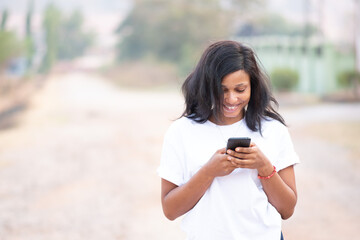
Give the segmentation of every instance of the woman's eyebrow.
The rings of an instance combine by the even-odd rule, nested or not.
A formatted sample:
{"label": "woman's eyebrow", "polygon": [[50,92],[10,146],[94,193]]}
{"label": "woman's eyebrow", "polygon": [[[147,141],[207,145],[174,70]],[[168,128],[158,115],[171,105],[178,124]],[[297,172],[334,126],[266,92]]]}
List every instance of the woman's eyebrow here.
{"label": "woman's eyebrow", "polygon": [[[235,87],[239,87],[247,85],[245,83],[241,83],[236,85],[235,86]],[[220,85],[223,87],[221,88],[226,88],[228,87],[224,85]]]}

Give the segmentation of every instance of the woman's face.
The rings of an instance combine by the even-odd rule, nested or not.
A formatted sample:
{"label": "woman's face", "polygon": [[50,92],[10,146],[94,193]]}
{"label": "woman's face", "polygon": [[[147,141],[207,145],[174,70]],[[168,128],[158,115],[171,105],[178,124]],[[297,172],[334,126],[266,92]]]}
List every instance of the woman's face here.
{"label": "woman's face", "polygon": [[247,105],[250,99],[251,91],[250,76],[243,70],[239,70],[229,74],[224,77],[222,81],[222,88],[224,95],[222,110],[223,115],[222,116],[222,122],[227,125],[232,124],[242,119],[244,113],[244,109]]}

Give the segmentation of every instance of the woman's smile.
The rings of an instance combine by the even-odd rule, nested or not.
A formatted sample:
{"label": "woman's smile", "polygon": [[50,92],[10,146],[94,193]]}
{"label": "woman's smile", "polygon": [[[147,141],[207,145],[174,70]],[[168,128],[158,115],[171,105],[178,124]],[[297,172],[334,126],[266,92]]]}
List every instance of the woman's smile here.
{"label": "woman's smile", "polygon": [[223,103],[222,124],[231,124],[243,118],[244,110],[250,99],[251,91],[250,76],[243,70],[239,70],[225,76],[222,81],[222,88],[224,96]]}
{"label": "woman's smile", "polygon": [[240,105],[241,104],[233,105],[224,104],[223,107],[224,105],[224,111],[231,113],[235,112],[239,109]]}

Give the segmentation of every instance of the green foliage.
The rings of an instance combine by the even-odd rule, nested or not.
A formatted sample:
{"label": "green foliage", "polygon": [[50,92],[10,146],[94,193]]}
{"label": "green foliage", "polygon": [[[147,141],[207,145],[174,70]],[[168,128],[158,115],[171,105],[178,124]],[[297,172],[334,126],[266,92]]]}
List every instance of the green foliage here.
{"label": "green foliage", "polygon": [[12,32],[4,31],[0,31],[0,69],[4,67],[7,62],[13,58],[21,55],[23,51],[24,47],[22,42],[17,39],[15,34]]}
{"label": "green foliage", "polygon": [[276,68],[272,71],[271,76],[271,81],[275,89],[279,91],[289,91],[294,90],[294,89],[297,85],[299,80],[299,76],[298,72],[289,68]]}
{"label": "green foliage", "polygon": [[83,55],[86,49],[92,44],[93,40],[93,35],[90,33],[84,33],[82,29],[84,20],[82,14],[78,11],[74,11],[70,16],[63,21],[61,28],[61,32],[60,34],[58,55],[59,59],[72,59],[78,56]]}
{"label": "green foliage", "polygon": [[43,26],[45,31],[46,45],[46,52],[41,69],[42,72],[48,72],[56,61],[58,53],[61,24],[61,20],[62,16],[61,12],[54,4],[50,4],[46,7],[44,15]]}
{"label": "green foliage", "polygon": [[8,12],[5,8],[2,12],[1,19],[0,27],[0,31],[4,31],[6,29],[6,25],[8,16]]}
{"label": "green foliage", "polygon": [[352,87],[358,83],[360,83],[360,72],[359,72],[355,70],[346,70],[348,71],[343,71],[338,74],[337,79],[340,86],[347,87]]}
{"label": "green foliage", "polygon": [[345,87],[351,90],[352,89],[355,99],[359,99],[360,97],[359,93],[360,85],[360,72],[359,72],[355,70],[349,70],[341,72],[340,72],[337,77],[338,82],[340,85]]}
{"label": "green foliage", "polygon": [[[298,25],[288,21],[283,17],[279,15],[275,14],[269,14],[261,17],[254,18],[249,20],[240,27],[236,34],[236,35],[241,36],[246,36],[269,35],[288,35],[292,36],[299,35],[304,35],[304,28],[302,25]],[[312,35],[318,30],[312,25],[306,25],[307,34]]]}
{"label": "green foliage", "polygon": [[30,1],[27,12],[26,19],[26,32],[25,43],[26,53],[28,68],[29,69],[31,68],[32,64],[33,57],[35,53],[35,45],[32,34],[32,25],[33,9],[34,5],[33,1]]}
{"label": "green foliage", "polygon": [[28,5],[28,7],[26,17],[26,36],[30,36],[32,35],[32,31],[31,26],[33,14],[34,3],[33,0],[31,0]]}
{"label": "green foliage", "polygon": [[[175,1],[161,0],[138,0],[134,2],[134,7],[130,13],[117,30],[120,40],[117,46],[117,56],[120,61],[136,60],[150,58],[158,59],[161,61],[168,61],[177,64],[182,73],[188,72],[190,68],[194,66],[195,62],[199,57],[205,46],[212,41],[227,38],[229,37],[232,26],[232,10],[221,7],[220,0],[179,0]],[[252,2],[247,0],[233,0],[231,4],[248,3]]]}
{"label": "green foliage", "polygon": [[21,55],[24,49],[24,46],[22,42],[18,40],[14,32],[6,31],[6,24],[8,16],[8,11],[3,9],[2,13],[0,27],[0,71],[4,69],[5,68],[7,63],[13,58]]}
{"label": "green foliage", "polygon": [[75,11],[68,17],[63,17],[61,11],[53,4],[49,4],[45,11],[43,24],[46,34],[46,43],[47,49],[42,68],[42,72],[48,72],[56,61],[59,59],[65,59],[69,60],[82,55],[91,44],[93,40],[93,34],[83,32],[83,15],[79,11]]}
{"label": "green foliage", "polygon": [[29,36],[25,37],[24,43],[26,54],[28,67],[31,68],[32,64],[33,57],[35,53],[36,49],[35,48],[34,40],[33,40],[32,36]]}

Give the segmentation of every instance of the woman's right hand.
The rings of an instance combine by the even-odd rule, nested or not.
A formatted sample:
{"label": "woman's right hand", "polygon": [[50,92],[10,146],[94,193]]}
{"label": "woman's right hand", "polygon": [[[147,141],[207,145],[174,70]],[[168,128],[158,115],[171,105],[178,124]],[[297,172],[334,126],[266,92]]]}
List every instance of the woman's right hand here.
{"label": "woman's right hand", "polygon": [[222,149],[217,150],[207,163],[204,165],[204,169],[209,176],[214,177],[225,176],[230,174],[236,167],[228,158],[230,157],[226,154],[226,149],[224,148]]}

